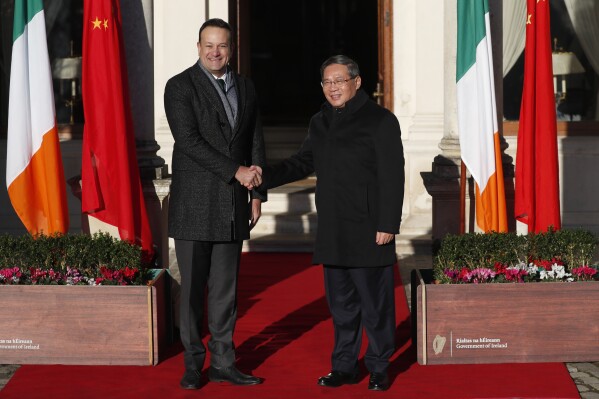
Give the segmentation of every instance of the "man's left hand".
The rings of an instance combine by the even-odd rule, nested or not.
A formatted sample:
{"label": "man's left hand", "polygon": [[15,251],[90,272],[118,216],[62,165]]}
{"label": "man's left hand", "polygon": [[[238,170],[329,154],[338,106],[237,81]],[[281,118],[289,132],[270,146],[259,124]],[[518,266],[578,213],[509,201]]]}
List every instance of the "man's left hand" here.
{"label": "man's left hand", "polygon": [[257,223],[261,215],[261,202],[263,202],[259,199],[252,199],[250,205],[250,225],[249,227],[251,231],[253,228]]}
{"label": "man's left hand", "polygon": [[394,234],[387,233],[383,232],[377,232],[376,237],[376,241],[377,245],[384,245],[389,243],[393,240],[394,236]]}

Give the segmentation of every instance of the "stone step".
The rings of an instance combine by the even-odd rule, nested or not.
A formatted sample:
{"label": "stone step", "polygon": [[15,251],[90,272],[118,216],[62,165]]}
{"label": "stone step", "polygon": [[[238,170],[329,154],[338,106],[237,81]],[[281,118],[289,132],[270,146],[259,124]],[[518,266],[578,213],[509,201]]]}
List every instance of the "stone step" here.
{"label": "stone step", "polygon": [[268,201],[262,204],[263,212],[310,212],[315,211],[315,204],[314,206],[316,180],[313,176],[305,179],[287,184],[270,190],[268,190]]}
{"label": "stone step", "polygon": [[281,234],[310,234],[316,231],[317,221],[317,216],[315,212],[305,213],[271,212],[263,212],[259,221],[252,231],[252,233],[262,236],[264,235]]}
{"label": "stone step", "polygon": [[302,214],[316,211],[315,202],[315,194],[312,189],[312,192],[306,191],[308,192],[283,193],[271,192],[268,193],[268,201],[262,204],[262,213],[283,213],[287,212],[297,214]]}
{"label": "stone step", "polygon": [[263,127],[263,131],[266,149],[267,160],[269,164],[274,164],[296,153],[305,139],[308,131],[307,127],[268,127]]}
{"label": "stone step", "polygon": [[[251,239],[244,243],[243,251],[282,252],[312,252],[317,225],[317,216],[314,202],[315,190],[315,178],[310,178],[291,183],[269,191],[269,200],[263,204],[261,219],[251,233]],[[396,243],[397,253],[401,255],[430,254],[431,250],[431,241],[430,230],[427,226],[429,215],[409,216],[402,224],[401,234],[396,237]]]}
{"label": "stone step", "polygon": [[[264,234],[258,234],[252,231],[251,235],[251,239],[244,242],[243,251],[246,252],[312,252],[314,247],[315,234],[302,234],[286,233]],[[396,252],[398,256],[415,255],[431,255],[431,242],[430,237],[422,236],[412,236],[399,234],[396,238]]]}
{"label": "stone step", "polygon": [[285,234],[281,233],[271,234],[257,234],[252,230],[250,240],[244,241],[242,251],[247,252],[313,252],[314,244],[314,234]]}

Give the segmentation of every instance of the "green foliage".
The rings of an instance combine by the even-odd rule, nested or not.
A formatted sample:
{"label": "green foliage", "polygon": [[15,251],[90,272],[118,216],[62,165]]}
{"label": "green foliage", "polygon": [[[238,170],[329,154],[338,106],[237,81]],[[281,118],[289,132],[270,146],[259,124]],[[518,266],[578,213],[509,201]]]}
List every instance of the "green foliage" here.
{"label": "green foliage", "polygon": [[550,230],[546,233],[522,235],[512,233],[491,233],[487,234],[471,233],[460,235],[448,235],[442,240],[433,260],[434,278],[440,281],[448,280],[444,271],[449,270],[458,271],[465,267],[472,270],[478,268],[488,268],[493,270],[495,264],[512,265],[537,261],[546,261],[557,260],[562,261],[567,270],[581,266],[587,266],[591,262],[597,243],[597,238],[591,232],[583,230]]}
{"label": "green foliage", "polygon": [[530,259],[536,260],[547,259],[545,260],[555,259],[563,261],[566,266],[570,268],[580,266],[588,266],[592,259],[597,243],[597,239],[591,232],[582,230],[563,230],[557,231],[551,230],[544,234],[536,234],[530,235],[529,242],[529,247]]}
{"label": "green foliage", "polygon": [[[84,234],[49,235],[39,235],[34,237],[29,235],[18,236],[0,235],[0,269],[19,268],[24,273],[32,268],[36,268],[42,271],[52,271],[66,275],[68,270],[76,269],[83,275],[90,278],[104,277],[112,271],[121,271],[127,268],[141,271],[136,274],[136,284],[141,284],[146,275],[145,271],[149,265],[142,264],[142,251],[140,247],[115,238],[106,233],[97,233],[92,236]],[[110,284],[110,279],[105,279],[104,284]]]}

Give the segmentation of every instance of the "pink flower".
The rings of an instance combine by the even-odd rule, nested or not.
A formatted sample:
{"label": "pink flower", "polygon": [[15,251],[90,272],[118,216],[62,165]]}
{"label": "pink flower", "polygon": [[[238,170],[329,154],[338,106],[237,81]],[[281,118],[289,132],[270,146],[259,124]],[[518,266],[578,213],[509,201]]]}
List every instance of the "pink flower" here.
{"label": "pink flower", "polygon": [[496,276],[495,272],[487,268],[478,268],[471,271],[468,275],[468,280],[475,284],[480,283],[484,283],[492,280]]}
{"label": "pink flower", "polygon": [[588,281],[588,280],[592,280],[594,275],[597,273],[597,270],[593,268],[586,266],[582,266],[577,268],[573,268],[571,272],[572,275],[577,277],[577,280]]}
{"label": "pink flower", "polygon": [[0,272],[0,283],[7,284],[18,284],[22,275],[20,268],[16,267],[12,267],[14,268],[9,268],[1,269]]}

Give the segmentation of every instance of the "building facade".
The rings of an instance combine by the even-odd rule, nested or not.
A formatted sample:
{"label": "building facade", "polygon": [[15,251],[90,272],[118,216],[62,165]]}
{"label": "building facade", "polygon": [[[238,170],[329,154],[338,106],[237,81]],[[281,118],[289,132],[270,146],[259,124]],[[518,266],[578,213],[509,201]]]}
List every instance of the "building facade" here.
{"label": "building facade", "polygon": [[[121,2],[132,106],[140,166],[148,194],[155,241],[163,251],[161,262],[168,265],[170,244],[165,231],[168,200],[168,168],[171,161],[173,141],[164,113],[163,92],[167,79],[198,61],[196,45],[200,25],[208,18],[219,17],[230,21],[236,29],[238,46],[235,68],[255,79],[258,95],[264,98],[262,106],[269,157],[273,161],[292,152],[305,134],[309,116],[316,111],[323,100],[319,83],[318,66],[325,58],[337,52],[343,52],[357,59],[362,69],[366,89],[394,112],[400,121],[406,161],[406,185],[401,236],[407,239],[433,238],[441,232],[453,232],[458,226],[433,227],[433,217],[440,223],[448,223],[438,212],[455,212],[453,205],[433,211],[436,194],[454,199],[460,153],[456,111],[455,69],[456,47],[456,0],[327,0],[320,2],[293,0],[283,11],[277,1],[209,0],[125,0]],[[552,0],[552,24],[569,27],[555,30],[557,50],[578,54],[585,73],[566,73],[569,105],[559,104],[558,140],[563,228],[583,227],[599,233],[599,207],[597,182],[599,178],[599,126],[597,108],[599,49],[586,42],[594,27],[576,27],[576,14],[598,12],[592,0]],[[500,120],[505,139],[505,167],[510,171],[515,163],[517,123],[522,62],[524,0],[489,0],[492,20],[496,82]],[[56,79],[57,115],[61,124],[62,150],[66,179],[72,179],[73,193],[69,193],[71,232],[78,232],[86,228],[76,191],[81,160],[81,113],[79,77],[75,76],[73,94],[61,79]],[[46,7],[50,26],[67,26],[63,31],[49,32],[51,61],[80,55],[81,38],[73,33],[82,25],[82,0],[47,0]],[[11,17],[11,1],[2,0],[2,129],[0,137],[0,173],[5,183],[6,143],[5,119],[8,65],[7,24]],[[25,233],[3,189],[0,193],[0,231],[15,234]],[[451,188],[436,191],[427,186],[426,175],[446,180]]]}

